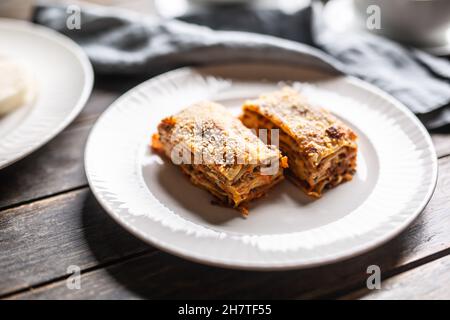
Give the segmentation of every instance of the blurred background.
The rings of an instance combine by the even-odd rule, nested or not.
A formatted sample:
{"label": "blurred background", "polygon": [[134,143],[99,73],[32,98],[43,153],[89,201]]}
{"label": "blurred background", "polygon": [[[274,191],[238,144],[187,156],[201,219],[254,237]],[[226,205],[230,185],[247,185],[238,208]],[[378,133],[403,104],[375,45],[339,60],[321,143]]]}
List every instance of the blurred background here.
{"label": "blurred background", "polygon": [[[324,3],[323,16],[325,23],[336,31],[351,32],[364,29],[425,50],[433,54],[443,56],[450,55],[450,1],[446,0],[169,0],[72,0],[68,1],[58,0],[0,0],[0,17],[23,19],[31,19],[34,4],[91,4],[122,8],[157,17],[168,18],[201,14],[207,12],[216,11],[223,16],[223,11],[238,10],[266,11],[275,10],[289,14],[306,7],[314,1]],[[371,28],[378,14],[382,24],[377,28]],[[221,22],[220,29],[228,29]],[[236,29],[236,20],[231,23]],[[226,19],[231,18],[228,13]],[[195,22],[199,23],[197,16]],[[373,5],[379,7],[374,9]]]}
{"label": "blurred background", "polygon": [[[305,44],[317,49],[316,53],[342,73],[360,78],[391,94],[414,112],[429,130],[450,127],[450,0],[171,0],[0,0],[0,17],[29,20],[56,30],[75,40],[87,53],[97,75],[142,75],[149,77],[181,66],[205,64],[217,62],[262,58],[295,62],[300,56],[295,48]],[[75,30],[67,27],[69,5],[79,5],[82,28]],[[220,31],[241,31],[241,33],[229,33]]]}

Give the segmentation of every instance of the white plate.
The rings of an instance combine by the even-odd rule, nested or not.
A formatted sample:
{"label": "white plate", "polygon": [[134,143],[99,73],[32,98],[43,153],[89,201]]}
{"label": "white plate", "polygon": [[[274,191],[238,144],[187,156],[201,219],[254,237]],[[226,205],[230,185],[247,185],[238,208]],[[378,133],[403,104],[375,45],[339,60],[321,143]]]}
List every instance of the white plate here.
{"label": "white plate", "polygon": [[[178,69],[145,82],[119,98],[99,119],[90,135],[85,156],[86,173],[91,187],[97,199],[112,217],[136,236],[164,250],[191,260],[224,267],[267,270],[305,267],[328,263],[352,256],[370,249],[398,234],[420,213],[432,195],[437,177],[437,158],[429,135],[420,123],[403,105],[374,87],[353,78],[334,76],[305,67],[270,64],[243,64]],[[311,101],[326,107],[356,130],[359,136],[358,170],[354,180],[329,191],[319,200],[312,201],[288,181],[284,181],[265,198],[254,202],[247,219],[242,218],[236,211],[211,204],[212,195],[191,185],[178,168],[151,152],[148,147],[152,133],[161,119],[198,100],[207,99],[218,101],[237,114],[243,101],[280,86],[279,81],[297,81]]]}
{"label": "white plate", "polygon": [[52,30],[26,22],[6,19],[0,19],[0,55],[8,56],[20,60],[33,74],[36,81],[36,97],[33,103],[19,108],[13,112],[0,118],[0,169],[7,166],[31,153],[50,140],[65,128],[81,110],[89,97],[93,83],[93,71],[88,59],[79,46],[66,37]]}

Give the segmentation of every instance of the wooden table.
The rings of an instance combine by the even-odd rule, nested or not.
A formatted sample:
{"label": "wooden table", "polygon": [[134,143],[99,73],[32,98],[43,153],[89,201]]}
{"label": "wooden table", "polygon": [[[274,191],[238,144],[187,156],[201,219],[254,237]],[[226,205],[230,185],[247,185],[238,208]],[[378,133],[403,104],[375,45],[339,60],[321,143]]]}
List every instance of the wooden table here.
{"label": "wooden table", "polygon": [[[450,298],[450,177],[450,134],[432,134],[439,156],[439,180],[435,194],[423,213],[405,232],[385,245],[366,254],[341,263],[307,270],[283,272],[256,272],[225,270],[189,262],[162,252],[140,241],[123,229],[109,217],[96,201],[88,187],[83,166],[84,147],[90,130],[100,113],[121,94],[142,80],[107,79],[97,78],[94,92],[82,113],[69,127],[48,144],[22,161],[0,171],[0,297],[8,299],[49,298],[272,298]],[[367,265],[378,264],[382,272],[382,290],[366,291]],[[81,290],[70,290],[66,285],[70,265],[81,267]]]}
{"label": "wooden table", "polygon": [[[439,159],[439,181],[433,198],[419,218],[397,238],[367,254],[336,264],[305,270],[282,272],[257,272],[226,270],[192,263],[162,252],[142,242],[124,230],[109,217],[94,198],[87,184],[83,164],[84,147],[90,130],[98,116],[122,93],[139,83],[142,79],[97,78],[94,91],[84,110],[72,124],[48,144],[22,161],[0,171],[0,299],[45,299],[184,298],[361,298],[370,299],[393,298],[450,298],[450,172],[450,133],[432,133]],[[369,265],[379,265],[382,273],[382,290],[366,290],[367,269]],[[72,264],[81,268],[81,289],[68,289],[67,280]]]}

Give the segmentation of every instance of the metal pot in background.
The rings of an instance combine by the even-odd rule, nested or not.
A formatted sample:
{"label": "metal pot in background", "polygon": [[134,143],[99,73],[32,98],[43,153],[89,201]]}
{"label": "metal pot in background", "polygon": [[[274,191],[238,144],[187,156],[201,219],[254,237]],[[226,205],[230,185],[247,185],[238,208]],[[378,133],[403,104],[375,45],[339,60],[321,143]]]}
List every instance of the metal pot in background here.
{"label": "metal pot in background", "polygon": [[444,45],[450,42],[450,0],[353,0],[353,4],[355,11],[360,23],[365,23],[368,16],[367,9],[371,5],[379,6],[381,22],[381,29],[375,29],[371,30],[393,39],[421,47],[436,47]]}

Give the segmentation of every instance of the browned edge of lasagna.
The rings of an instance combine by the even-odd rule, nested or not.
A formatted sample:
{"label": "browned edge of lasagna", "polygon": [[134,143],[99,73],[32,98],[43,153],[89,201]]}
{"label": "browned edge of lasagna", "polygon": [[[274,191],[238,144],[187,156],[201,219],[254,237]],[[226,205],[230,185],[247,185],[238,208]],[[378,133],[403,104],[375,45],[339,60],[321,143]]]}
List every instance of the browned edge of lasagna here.
{"label": "browned edge of lasagna", "polygon": [[283,168],[287,166],[287,159],[283,157],[278,149],[267,145],[260,140],[251,130],[246,127],[224,107],[216,103],[204,101],[193,105],[172,116],[163,119],[158,126],[158,133],[152,136],[152,149],[163,153],[179,166],[193,184],[203,188],[210,192],[223,204],[240,210],[244,215],[248,214],[248,202],[265,195],[268,190],[283,179]]}
{"label": "browned edge of lasagna", "polygon": [[288,157],[289,168],[288,175],[308,195],[314,197],[320,197],[324,189],[332,188],[343,182],[351,180],[356,170],[357,148],[357,136],[349,127],[325,110],[313,107],[299,92],[291,87],[285,87],[278,91],[261,95],[258,99],[246,101],[243,106],[243,113],[240,118],[246,127],[257,129],[279,129],[279,147],[283,154]]}

